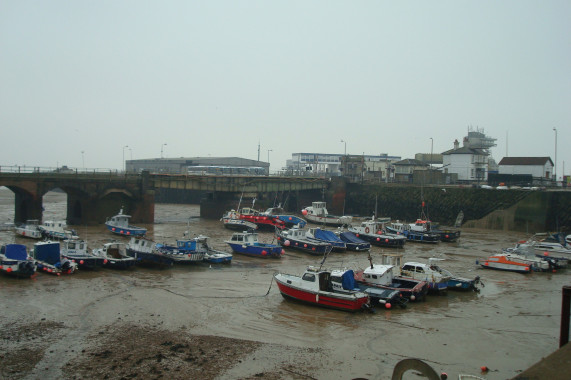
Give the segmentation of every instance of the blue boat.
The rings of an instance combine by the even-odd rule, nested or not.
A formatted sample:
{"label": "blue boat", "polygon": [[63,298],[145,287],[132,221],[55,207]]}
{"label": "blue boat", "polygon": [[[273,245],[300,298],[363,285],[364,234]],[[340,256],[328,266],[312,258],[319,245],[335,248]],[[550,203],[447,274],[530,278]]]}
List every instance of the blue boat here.
{"label": "blue boat", "polygon": [[265,258],[281,258],[284,252],[283,248],[279,245],[262,243],[258,242],[258,234],[249,230],[248,232],[238,232],[234,233],[229,241],[225,241],[230,247],[233,252],[246,255]]}
{"label": "blue boat", "polygon": [[129,219],[132,217],[123,213],[123,209],[121,209],[118,214],[108,219],[105,223],[109,231],[115,234],[125,236],[144,236],[148,230],[146,228],[134,226],[129,224]]}
{"label": "blue boat", "polygon": [[44,241],[34,243],[34,248],[33,255],[37,265],[37,270],[43,272],[57,275],[74,273],[78,269],[78,264],[61,256],[60,246],[60,242]]}
{"label": "blue boat", "polygon": [[337,232],[340,239],[345,242],[348,251],[365,251],[370,250],[371,244],[368,242],[357,237],[354,233],[347,231]]}
{"label": "blue boat", "polygon": [[0,271],[13,276],[25,278],[28,278],[32,276],[36,273],[36,263],[34,259],[29,256],[25,245],[19,244],[5,244],[0,249]]}
{"label": "blue boat", "polygon": [[311,254],[311,255],[322,256],[332,251],[333,247],[330,243],[318,240],[307,236],[306,231],[300,228],[295,227],[285,230],[276,230],[276,236],[278,241],[281,246],[302,251]]}
{"label": "blue boat", "polygon": [[332,245],[332,251],[339,252],[344,252],[347,250],[347,246],[345,242],[338,237],[333,231],[325,230],[317,227],[315,228],[309,228],[306,232],[306,236],[318,240],[328,243]]}

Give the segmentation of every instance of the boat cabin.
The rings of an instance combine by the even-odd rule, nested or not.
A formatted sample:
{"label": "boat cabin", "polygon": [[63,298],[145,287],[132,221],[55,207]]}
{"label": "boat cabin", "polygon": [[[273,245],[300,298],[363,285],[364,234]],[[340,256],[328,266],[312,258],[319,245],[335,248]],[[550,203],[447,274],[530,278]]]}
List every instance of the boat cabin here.
{"label": "boat cabin", "polygon": [[231,243],[234,243],[246,245],[254,245],[258,244],[258,234],[256,233],[244,232],[238,232],[233,234],[230,240]]}
{"label": "boat cabin", "polygon": [[431,226],[431,221],[427,220],[419,219],[418,218],[414,224],[410,224],[410,228],[412,231],[423,232],[427,232],[431,231],[432,227]]}
{"label": "boat cabin", "polygon": [[66,240],[62,243],[64,244],[64,248],[67,254],[76,254],[83,253],[87,252],[87,244],[85,241],[76,239],[72,239],[70,240]]}
{"label": "boat cabin", "polygon": [[306,237],[306,233],[303,229],[295,228],[295,227],[283,232],[283,235],[286,237],[297,240],[304,240],[308,237]]}
{"label": "boat cabin", "polygon": [[317,268],[318,267],[309,266],[306,270],[301,279],[305,284],[306,287],[312,290],[317,291],[331,291],[331,272]]}
{"label": "boat cabin", "polygon": [[122,214],[122,208],[120,212],[118,215],[112,217],[108,220],[109,224],[110,224],[116,227],[121,227],[125,228],[129,226],[129,220],[130,216]]}
{"label": "boat cabin", "polygon": [[256,216],[260,215],[260,212],[252,208],[243,208],[238,212],[242,215],[245,215]]}
{"label": "boat cabin", "polygon": [[402,265],[403,255],[398,253],[383,253],[381,256],[381,263],[385,265],[391,265],[400,269]]}
{"label": "boat cabin", "polygon": [[150,240],[142,238],[131,238],[131,239],[128,246],[129,248],[139,252],[147,253],[151,253],[155,250],[156,246],[156,243]]}
{"label": "boat cabin", "polygon": [[389,286],[393,283],[393,265],[377,264],[372,264],[363,271],[362,277],[363,281],[376,285]]}

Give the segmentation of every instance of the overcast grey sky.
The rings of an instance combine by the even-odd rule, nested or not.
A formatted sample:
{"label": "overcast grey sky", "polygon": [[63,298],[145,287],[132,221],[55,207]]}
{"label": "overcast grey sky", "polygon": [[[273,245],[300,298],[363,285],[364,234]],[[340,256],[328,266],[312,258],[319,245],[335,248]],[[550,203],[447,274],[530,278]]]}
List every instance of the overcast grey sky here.
{"label": "overcast grey sky", "polygon": [[413,158],[416,152],[430,152],[432,136],[435,154],[452,148],[454,139],[461,141],[470,125],[499,140],[492,153],[497,162],[504,156],[555,156],[555,131],[557,127],[557,174],[571,172],[571,1],[460,1],[194,1],[186,0],[146,1],[56,1],[1,0],[0,5],[0,116],[2,143],[0,165],[67,166],[95,168],[121,168],[123,155],[128,159],[160,157],[162,148],[165,157],[232,156],[257,159],[260,142],[260,160],[267,161],[269,151],[272,172],[282,167],[293,152],[343,153],[345,139],[348,154],[384,154]]}

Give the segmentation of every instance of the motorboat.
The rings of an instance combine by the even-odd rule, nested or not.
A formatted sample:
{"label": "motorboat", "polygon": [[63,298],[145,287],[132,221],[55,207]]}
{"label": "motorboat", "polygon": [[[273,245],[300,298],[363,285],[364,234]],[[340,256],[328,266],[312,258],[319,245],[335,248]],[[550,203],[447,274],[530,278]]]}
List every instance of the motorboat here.
{"label": "motorboat", "polygon": [[321,268],[309,266],[301,276],[297,275],[281,273],[275,273],[274,278],[283,297],[287,299],[291,299],[308,304],[321,307],[354,312],[362,310],[370,309],[370,299],[368,295],[357,288],[357,290],[351,289],[346,290],[340,287],[334,287],[332,281],[332,272]]}
{"label": "motorboat", "polygon": [[112,269],[125,269],[133,267],[137,261],[134,257],[127,255],[126,243],[118,242],[114,241],[103,244],[103,246],[92,250],[93,254],[104,259],[104,267]]}
{"label": "motorboat", "polygon": [[371,247],[370,243],[358,237],[353,233],[349,231],[336,231],[336,233],[342,241],[344,241],[346,245],[348,251],[368,251]]}
{"label": "motorboat", "polygon": [[123,213],[123,209],[121,208],[118,214],[110,218],[108,218],[105,224],[109,231],[115,234],[125,236],[143,236],[147,233],[147,228],[135,226],[130,224],[130,220],[131,216]]}
{"label": "motorboat", "polygon": [[318,227],[308,228],[306,231],[306,236],[313,239],[328,243],[332,245],[332,251],[337,252],[345,252],[347,249],[347,244],[337,235],[333,231],[322,229]]}
{"label": "motorboat", "polygon": [[71,229],[67,229],[67,225],[65,221],[57,221],[49,220],[45,221],[38,227],[42,233],[43,237],[50,239],[55,239],[59,240],[68,239],[77,239],[78,237],[76,231]]}
{"label": "motorboat", "polygon": [[403,297],[399,290],[389,289],[385,289],[367,285],[363,283],[360,284],[355,281],[354,271],[350,269],[343,269],[339,270],[331,270],[331,281],[334,289],[355,290],[360,290],[369,295],[371,303],[373,306],[377,304],[382,305],[385,309],[390,309],[394,306],[400,306],[401,308],[405,308],[408,302],[407,298]]}
{"label": "motorboat", "polygon": [[60,242],[47,240],[45,241],[41,241],[34,244],[33,253],[33,257],[36,262],[37,267],[37,271],[45,273],[57,275],[74,273],[78,268],[78,264],[61,256],[60,246]]}
{"label": "motorboat", "polygon": [[156,247],[158,251],[170,257],[174,260],[174,263],[180,264],[199,263],[203,262],[207,252],[205,247],[198,242],[207,239],[206,237],[201,235],[193,238],[187,238],[188,233],[185,233],[185,237],[176,240],[176,245],[171,245],[156,243]]}
{"label": "motorboat", "polygon": [[346,228],[357,237],[368,242],[373,245],[382,247],[399,248],[403,248],[407,240],[406,236],[400,234],[384,233],[385,220],[370,219],[362,221],[359,226],[350,225]]}
{"label": "motorboat", "polygon": [[425,281],[428,285],[428,291],[440,293],[446,291],[448,287],[448,284],[452,277],[441,270],[438,270],[434,264],[429,264],[418,262],[405,262],[401,269],[401,276],[405,278],[412,278],[412,279]]}
{"label": "motorboat", "polygon": [[405,236],[407,240],[414,242],[429,243],[438,243],[441,237],[440,233],[432,231],[430,221],[422,219],[418,219],[413,223],[403,223],[399,221],[393,222],[386,225],[386,231],[390,233]]}
{"label": "motorboat", "polygon": [[298,226],[302,229],[308,223],[302,218],[285,212],[285,210],[279,206],[277,207],[272,207],[267,209],[262,213],[265,215],[275,216],[276,217],[284,222],[286,228],[290,228],[294,226]]}
{"label": "motorboat", "polygon": [[86,241],[79,239],[67,239],[62,241],[61,252],[62,257],[78,264],[79,269],[89,269],[91,270],[101,268],[106,263],[106,259],[102,257],[93,254],[90,250],[89,252]]}
{"label": "motorboat", "polygon": [[298,227],[294,227],[286,230],[276,230],[276,237],[279,244],[283,247],[299,250],[308,253],[312,255],[321,256],[325,255],[332,251],[332,246],[330,243],[315,239],[307,236],[306,230]]}
{"label": "motorboat", "polygon": [[364,286],[394,291],[398,291],[405,299],[412,301],[419,301],[424,300],[428,291],[428,286],[426,282],[422,280],[417,280],[398,276],[394,269],[400,267],[390,264],[373,264],[371,256],[369,254],[369,266],[364,269],[358,270],[354,272],[354,278],[361,287]]}
{"label": "motorboat", "polygon": [[138,264],[154,267],[170,267],[175,263],[175,259],[170,255],[166,254],[157,248],[157,243],[149,239],[142,237],[131,237],[130,241],[127,244],[126,249],[127,255],[135,258]]}
{"label": "motorboat", "polygon": [[259,227],[257,224],[244,219],[240,219],[238,214],[235,210],[231,210],[224,214],[221,220],[225,228],[238,231],[255,230]]}
{"label": "motorboat", "polygon": [[42,232],[39,227],[39,220],[27,220],[26,223],[19,225],[15,227],[15,233],[20,236],[33,239],[41,239],[43,236]]}
{"label": "motorboat", "polygon": [[0,247],[0,271],[9,275],[24,278],[28,278],[32,276],[36,273],[36,261],[28,254],[26,245],[20,244],[5,244]]}
{"label": "motorboat", "polygon": [[514,248],[510,248],[502,249],[502,254],[509,255],[510,260],[530,265],[530,269],[533,271],[539,271],[543,272],[550,271],[550,272],[567,267],[569,259],[553,257],[545,253],[542,255],[538,254],[532,246],[524,244],[520,244]]}
{"label": "motorboat", "polygon": [[248,207],[240,209],[237,213],[238,218],[253,223],[257,225],[259,229],[271,230],[272,231],[275,229],[282,229],[286,228],[285,222],[274,215],[270,215]]}
{"label": "motorboat", "polygon": [[224,242],[229,245],[233,252],[254,257],[271,258],[281,258],[284,253],[283,248],[279,245],[275,244],[263,243],[258,240],[258,234],[253,231],[248,231],[244,232],[235,232],[230,239]]}
{"label": "motorboat", "polygon": [[478,275],[473,278],[468,278],[456,276],[446,269],[442,268],[438,263],[444,260],[440,258],[429,258],[427,266],[432,273],[440,273],[444,277],[449,277],[447,289],[450,290],[470,290],[479,291],[479,288],[477,286],[479,283],[482,287],[484,286]]}
{"label": "motorboat", "polygon": [[326,202],[318,201],[320,202],[312,202],[312,205],[304,208],[302,211],[302,213],[307,220],[313,223],[318,224],[333,226],[342,226],[350,224],[352,221],[352,216],[344,216],[330,215],[326,207]]}

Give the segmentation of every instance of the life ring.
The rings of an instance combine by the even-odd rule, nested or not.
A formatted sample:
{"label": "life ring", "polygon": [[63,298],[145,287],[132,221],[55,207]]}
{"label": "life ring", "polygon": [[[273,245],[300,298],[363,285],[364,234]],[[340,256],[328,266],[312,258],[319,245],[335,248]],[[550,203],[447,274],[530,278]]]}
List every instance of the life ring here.
{"label": "life ring", "polygon": [[365,229],[365,233],[369,233],[370,231],[369,227],[366,227]]}

